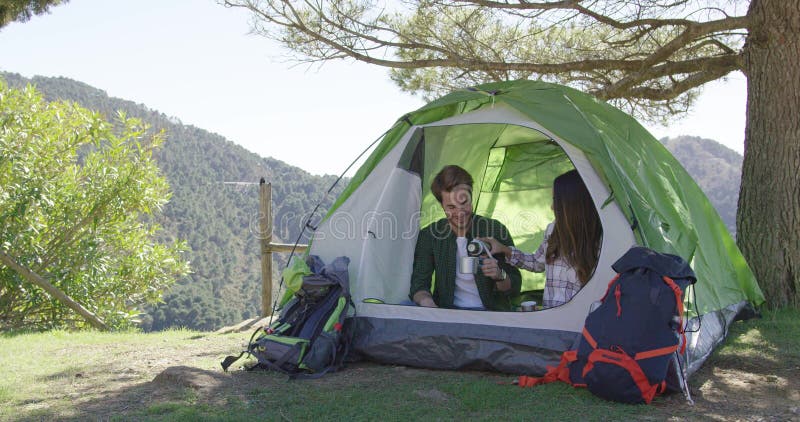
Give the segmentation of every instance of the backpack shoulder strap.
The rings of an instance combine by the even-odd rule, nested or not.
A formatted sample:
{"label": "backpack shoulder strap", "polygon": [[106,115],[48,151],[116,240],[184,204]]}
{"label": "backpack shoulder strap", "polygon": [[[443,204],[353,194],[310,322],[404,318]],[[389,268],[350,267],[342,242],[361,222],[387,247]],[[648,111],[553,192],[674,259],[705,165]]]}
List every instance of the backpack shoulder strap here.
{"label": "backpack shoulder strap", "polygon": [[543,377],[532,377],[523,375],[518,378],[517,383],[520,387],[532,387],[537,385],[560,381],[567,383],[574,386],[581,386],[572,383],[569,374],[569,364],[577,360],[577,350],[571,350],[563,352],[559,365],[555,367],[551,366],[547,367],[548,371]]}
{"label": "backpack shoulder strap", "polygon": [[344,298],[344,304],[338,311],[338,315],[331,315],[331,319],[326,322],[326,328],[330,324],[330,329],[339,334],[333,338],[323,334],[319,335],[314,341],[325,341],[330,342],[330,355],[329,364],[325,367],[311,374],[305,373],[295,373],[290,376],[291,379],[314,379],[319,378],[329,372],[334,372],[338,370],[343,366],[345,358],[349,352],[352,339],[352,334],[354,330],[351,329],[344,331],[344,324],[347,313],[350,307],[355,308],[349,295],[346,291],[342,290],[339,294],[339,302]]}
{"label": "backpack shoulder strap", "polygon": [[663,275],[662,279],[670,288],[673,292],[675,296],[677,315],[678,320],[676,320],[677,326],[676,328],[681,337],[680,342],[681,345],[680,350],[680,354],[685,353],[686,341],[685,329],[683,320],[684,316],[683,295],[681,287],[671,278]]}
{"label": "backpack shoulder strap", "polygon": [[259,326],[252,334],[248,342],[248,348],[242,351],[238,356],[234,356],[230,355],[225,358],[221,363],[224,372],[227,372],[227,369],[235,362],[240,359],[243,355],[247,354],[251,354],[249,346],[253,343],[253,340],[257,334],[263,330],[263,328]]}
{"label": "backpack shoulder strap", "polygon": [[235,362],[241,358],[244,354],[249,353],[247,350],[241,352],[238,356],[234,356],[230,355],[225,358],[221,363],[224,372],[227,372],[227,369]]}

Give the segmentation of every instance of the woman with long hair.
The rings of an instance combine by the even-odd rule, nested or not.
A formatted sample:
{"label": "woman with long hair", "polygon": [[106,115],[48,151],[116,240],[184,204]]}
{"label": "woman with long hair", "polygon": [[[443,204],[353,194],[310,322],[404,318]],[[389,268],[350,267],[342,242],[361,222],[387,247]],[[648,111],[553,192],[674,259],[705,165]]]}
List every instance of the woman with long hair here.
{"label": "woman with long hair", "polygon": [[544,240],[535,253],[529,254],[521,251],[512,246],[506,246],[492,238],[483,238],[485,242],[489,243],[493,254],[502,253],[510,265],[534,272],[545,272],[546,278],[542,304],[544,308],[559,306],[569,301],[588,281],[592,275],[597,264],[602,238],[602,226],[596,209],[587,188],[576,170],[571,170],[557,177],[553,184],[553,201],[552,208],[556,219],[546,227]]}

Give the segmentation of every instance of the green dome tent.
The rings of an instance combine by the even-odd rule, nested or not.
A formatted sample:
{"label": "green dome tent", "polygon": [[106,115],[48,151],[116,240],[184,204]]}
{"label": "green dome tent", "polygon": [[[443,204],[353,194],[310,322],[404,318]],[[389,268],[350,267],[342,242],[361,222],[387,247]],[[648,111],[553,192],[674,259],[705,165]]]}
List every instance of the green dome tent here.
{"label": "green dome tent", "polygon": [[[605,103],[571,88],[542,82],[518,81],[487,84],[454,92],[402,117],[384,136],[318,226],[308,251],[328,262],[341,255],[350,257],[350,286],[356,306],[354,348],[364,356],[379,361],[425,367],[488,369],[514,373],[543,374],[547,365],[557,365],[561,352],[570,348],[580,332],[591,304],[602,296],[613,273],[610,265],[635,244],[680,256],[690,262],[698,277],[694,292],[689,291],[687,308],[700,328],[689,336],[687,353],[688,373],[693,373],[727,334],[727,325],[749,304],[760,305],[764,299],[753,275],[726,228],[701,190],[670,153],[632,117]],[[547,224],[554,218],[550,208],[553,178],[567,170],[577,169],[590,191],[604,227],[598,267],[583,289],[567,305],[536,312],[483,312],[403,306],[408,297],[414,249],[419,228],[445,216],[429,189],[433,176],[447,164],[457,164],[468,170],[475,180],[472,198],[476,213],[498,219],[508,227],[519,249],[533,251],[541,241]],[[543,275],[523,271],[523,291],[543,289]]]}

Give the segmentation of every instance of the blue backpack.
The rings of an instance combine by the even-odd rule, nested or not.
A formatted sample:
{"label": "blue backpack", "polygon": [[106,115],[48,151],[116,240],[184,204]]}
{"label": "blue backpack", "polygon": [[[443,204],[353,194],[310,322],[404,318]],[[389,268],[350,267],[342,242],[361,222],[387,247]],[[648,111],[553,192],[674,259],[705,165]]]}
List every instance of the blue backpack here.
{"label": "blue backpack", "polygon": [[546,375],[540,378],[521,376],[518,382],[520,386],[530,386],[560,380],[578,387],[585,387],[600,398],[627,403],[650,403],[655,396],[667,390],[669,376],[679,369],[674,366],[675,357],[685,353],[684,314],[684,290],[697,281],[694,273],[686,262],[678,256],[658,253],[643,247],[633,247],[611,266],[618,274],[611,281],[598,306],[588,315],[576,348],[565,352],[558,367],[549,367]]}

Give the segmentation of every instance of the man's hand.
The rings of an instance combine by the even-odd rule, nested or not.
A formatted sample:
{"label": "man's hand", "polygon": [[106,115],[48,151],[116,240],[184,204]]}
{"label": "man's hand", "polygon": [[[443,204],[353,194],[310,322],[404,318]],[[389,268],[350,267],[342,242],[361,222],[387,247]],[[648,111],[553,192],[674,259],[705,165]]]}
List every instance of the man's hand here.
{"label": "man's hand", "polygon": [[511,289],[511,283],[509,277],[503,269],[499,267],[498,261],[491,257],[483,258],[481,270],[485,276],[495,281],[497,289],[501,291],[506,291]]}
{"label": "man's hand", "polygon": [[484,275],[494,280],[498,281],[502,280],[506,278],[506,274],[499,266],[498,261],[490,257],[486,257],[482,259],[481,270]]}
{"label": "man's hand", "polygon": [[425,307],[438,308],[438,307],[432,298],[431,294],[427,291],[421,290],[414,294],[413,301],[420,306]]}

